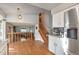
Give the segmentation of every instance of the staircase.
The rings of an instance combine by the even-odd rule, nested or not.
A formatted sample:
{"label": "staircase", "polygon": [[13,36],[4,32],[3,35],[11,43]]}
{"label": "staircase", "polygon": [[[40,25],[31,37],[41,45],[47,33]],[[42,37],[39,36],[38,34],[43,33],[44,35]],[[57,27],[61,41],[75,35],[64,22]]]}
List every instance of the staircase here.
{"label": "staircase", "polygon": [[49,48],[48,47],[48,36],[45,35],[48,33],[48,32],[46,28],[45,29],[44,21],[44,17],[41,13],[39,16],[39,32],[42,37],[44,41],[45,47]]}

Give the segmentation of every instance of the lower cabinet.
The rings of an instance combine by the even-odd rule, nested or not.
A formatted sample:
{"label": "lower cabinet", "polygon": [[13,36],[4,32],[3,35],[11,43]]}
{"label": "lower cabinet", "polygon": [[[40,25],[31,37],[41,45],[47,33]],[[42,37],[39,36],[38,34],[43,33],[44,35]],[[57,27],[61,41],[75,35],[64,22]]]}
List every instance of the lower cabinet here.
{"label": "lower cabinet", "polygon": [[50,48],[48,48],[51,52],[55,53],[56,52],[55,49],[55,36],[53,39],[52,36],[49,36],[48,43],[48,47]]}
{"label": "lower cabinet", "polygon": [[64,55],[64,51],[62,45],[62,39],[60,37],[49,35],[49,40],[48,38],[49,42],[48,40],[49,44],[48,42],[49,46],[48,50],[49,48],[49,50],[57,55]]}

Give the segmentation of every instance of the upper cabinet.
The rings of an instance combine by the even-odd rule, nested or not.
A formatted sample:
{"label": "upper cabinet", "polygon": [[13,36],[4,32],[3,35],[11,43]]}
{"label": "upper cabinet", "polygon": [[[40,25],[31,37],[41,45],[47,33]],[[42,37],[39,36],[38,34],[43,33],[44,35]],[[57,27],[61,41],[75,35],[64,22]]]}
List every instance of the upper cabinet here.
{"label": "upper cabinet", "polygon": [[53,18],[52,26],[55,27],[64,27],[64,12],[58,12],[60,13],[56,13],[51,16],[53,16],[52,20]]}
{"label": "upper cabinet", "polygon": [[[77,27],[78,22],[77,9],[75,8],[73,8],[69,10],[64,13],[65,17],[65,23],[66,27],[72,28],[73,27]],[[67,26],[67,24],[68,24],[68,25]]]}

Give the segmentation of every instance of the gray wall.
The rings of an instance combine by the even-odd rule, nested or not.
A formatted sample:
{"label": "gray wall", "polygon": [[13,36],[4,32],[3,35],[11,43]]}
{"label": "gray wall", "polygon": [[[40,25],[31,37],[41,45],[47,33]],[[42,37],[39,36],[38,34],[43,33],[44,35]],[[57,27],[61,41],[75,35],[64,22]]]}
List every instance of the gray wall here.
{"label": "gray wall", "polygon": [[50,32],[50,30],[52,27],[52,16],[50,12],[49,14],[45,14],[45,24],[44,24],[47,29],[48,32]]}

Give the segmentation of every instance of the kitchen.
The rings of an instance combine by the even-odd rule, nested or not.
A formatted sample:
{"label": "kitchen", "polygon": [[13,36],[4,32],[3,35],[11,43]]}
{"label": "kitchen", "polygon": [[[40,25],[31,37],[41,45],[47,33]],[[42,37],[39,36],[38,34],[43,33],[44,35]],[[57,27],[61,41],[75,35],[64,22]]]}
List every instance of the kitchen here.
{"label": "kitchen", "polygon": [[[50,33],[49,34],[49,50],[56,53],[56,54],[61,55],[77,55],[78,53],[78,49],[77,51],[78,47],[78,44],[77,46],[78,42],[78,23],[79,25],[78,20],[78,16],[79,10],[78,12],[79,5],[75,5],[77,6],[73,6],[69,8],[62,10],[61,11],[54,14],[53,15],[53,11],[52,9],[53,22],[52,20],[53,24],[52,22],[52,28]],[[63,8],[65,8],[64,6]]]}
{"label": "kitchen", "polygon": [[[79,4],[72,4],[74,3],[67,4],[63,3],[65,4],[62,4],[59,6],[53,9],[51,9],[51,13],[46,11],[46,10],[41,11],[44,12],[44,11],[48,13],[47,14],[49,13],[49,15],[46,15],[47,19],[46,17],[46,22],[49,22],[43,25],[47,25],[46,26],[48,32],[44,34],[46,34],[47,37],[48,35],[48,40],[44,43],[47,45],[49,46],[47,46],[49,51],[51,51],[51,52],[56,54],[57,55],[75,55],[79,54],[78,49],[79,51],[79,45],[78,47],[79,42],[78,44],[79,40],[79,36],[78,38],[79,32],[78,34],[79,30],[79,26],[78,28],[79,20],[78,21],[79,17],[78,18],[79,11]],[[2,32],[2,36],[0,37],[3,42],[4,43],[0,46],[4,45],[6,47],[1,49],[4,51],[0,53],[4,54],[7,54],[7,47],[6,49],[7,45],[7,40],[5,40],[6,38],[6,34],[5,36],[6,32],[6,29],[5,31],[6,25],[7,24],[5,20],[7,18],[4,18],[0,17],[2,19],[3,19],[0,24],[1,24],[2,31],[0,32]],[[38,15],[39,14],[33,14],[31,15],[27,15],[27,18],[24,19],[31,19],[30,20],[30,21],[28,20],[27,24],[29,22],[34,23],[33,22],[35,23],[35,25],[31,28],[33,29],[37,28],[34,26],[39,24],[37,20],[35,20],[39,18]],[[25,31],[26,32],[25,28],[28,28],[31,33],[31,31],[35,32],[29,28],[31,27],[28,27],[28,25],[27,25],[23,27],[22,25],[19,31]],[[9,21],[12,21],[13,22],[13,20],[15,17],[13,16],[10,16],[14,18],[11,20],[7,20]],[[20,24],[16,23],[13,23],[14,25],[16,24],[21,25],[21,22]],[[31,22],[32,21],[32,17],[34,20],[35,21]],[[20,27],[16,26],[16,29]],[[37,11],[38,13],[38,8]],[[18,32],[18,31],[14,31],[17,32]],[[11,42],[13,41],[8,41]],[[20,34],[22,34],[21,32]],[[24,35],[23,36],[24,38]]]}

